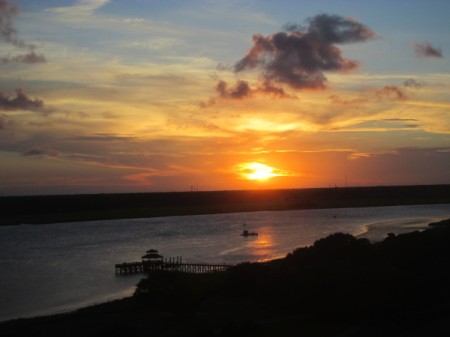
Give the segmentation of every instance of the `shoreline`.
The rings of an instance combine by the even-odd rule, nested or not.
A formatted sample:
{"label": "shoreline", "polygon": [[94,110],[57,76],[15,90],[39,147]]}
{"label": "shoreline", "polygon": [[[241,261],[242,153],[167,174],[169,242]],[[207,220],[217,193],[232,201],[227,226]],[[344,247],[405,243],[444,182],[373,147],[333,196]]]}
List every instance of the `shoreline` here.
{"label": "shoreline", "polygon": [[[14,315],[10,318],[2,319],[0,321],[0,325],[7,322],[23,320],[29,320],[62,315],[72,314],[78,311],[104,305],[115,302],[129,299],[133,297],[134,292],[136,288],[136,284],[132,288],[90,300],[86,300],[82,302],[74,304],[67,305],[63,305],[56,307],[52,309],[45,309],[37,311],[35,314],[27,314],[22,316]],[[145,277],[144,273],[141,279]]]}
{"label": "shoreline", "polygon": [[373,242],[377,242],[381,241],[390,233],[397,235],[412,232],[416,230],[422,231],[430,228],[430,224],[434,222],[443,220],[446,218],[429,217],[425,218],[409,218],[397,220],[389,220],[372,223],[364,226],[365,227],[364,232],[353,235],[358,238],[366,238]]}

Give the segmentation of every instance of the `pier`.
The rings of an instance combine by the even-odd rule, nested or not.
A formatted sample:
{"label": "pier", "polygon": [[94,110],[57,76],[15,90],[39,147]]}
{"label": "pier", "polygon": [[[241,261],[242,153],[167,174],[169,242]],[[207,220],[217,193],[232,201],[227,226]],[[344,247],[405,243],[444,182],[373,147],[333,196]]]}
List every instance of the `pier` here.
{"label": "pier", "polygon": [[165,259],[155,250],[152,249],[146,252],[148,253],[142,257],[142,261],[138,262],[125,262],[114,265],[116,274],[126,275],[131,274],[157,272],[165,271],[168,272],[176,272],[200,274],[219,272],[224,272],[233,265],[221,264],[195,263],[183,263],[182,258],[180,257]]}
{"label": "pier", "polygon": [[220,264],[192,263],[172,263],[150,264],[146,264],[142,262],[133,262],[129,263],[125,262],[120,264],[116,264],[115,267],[116,274],[129,274],[144,273],[161,271],[165,271],[202,274],[204,273],[221,272],[226,271],[232,265]]}

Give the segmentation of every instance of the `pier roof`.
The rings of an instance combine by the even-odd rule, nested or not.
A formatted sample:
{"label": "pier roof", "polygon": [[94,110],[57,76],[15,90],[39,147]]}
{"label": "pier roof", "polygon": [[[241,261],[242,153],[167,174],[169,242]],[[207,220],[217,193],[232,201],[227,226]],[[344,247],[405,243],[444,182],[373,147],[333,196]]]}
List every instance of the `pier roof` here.
{"label": "pier roof", "polygon": [[142,259],[147,259],[156,260],[163,259],[163,256],[160,255],[155,253],[147,253],[146,255],[142,256]]}

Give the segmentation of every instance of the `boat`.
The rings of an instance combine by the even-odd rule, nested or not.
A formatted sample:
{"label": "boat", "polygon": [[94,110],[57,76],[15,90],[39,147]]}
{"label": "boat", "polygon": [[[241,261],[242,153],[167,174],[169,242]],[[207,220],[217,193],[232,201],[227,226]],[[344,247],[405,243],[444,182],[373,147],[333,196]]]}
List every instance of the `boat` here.
{"label": "boat", "polygon": [[241,236],[247,237],[248,236],[256,236],[259,234],[255,232],[250,232],[247,230],[243,230],[243,233],[242,231]]}

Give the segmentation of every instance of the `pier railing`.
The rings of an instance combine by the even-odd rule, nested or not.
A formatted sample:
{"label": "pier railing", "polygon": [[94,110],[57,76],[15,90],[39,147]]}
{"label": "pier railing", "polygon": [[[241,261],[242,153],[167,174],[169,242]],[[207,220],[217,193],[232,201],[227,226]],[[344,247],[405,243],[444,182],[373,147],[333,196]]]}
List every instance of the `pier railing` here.
{"label": "pier railing", "polygon": [[200,274],[226,271],[229,268],[233,265],[221,264],[195,263],[185,263],[175,260],[171,260],[167,261],[158,261],[126,262],[115,265],[115,273],[124,275],[131,274],[155,272],[161,271],[176,272],[191,273]]}

